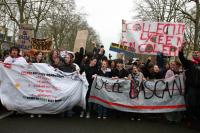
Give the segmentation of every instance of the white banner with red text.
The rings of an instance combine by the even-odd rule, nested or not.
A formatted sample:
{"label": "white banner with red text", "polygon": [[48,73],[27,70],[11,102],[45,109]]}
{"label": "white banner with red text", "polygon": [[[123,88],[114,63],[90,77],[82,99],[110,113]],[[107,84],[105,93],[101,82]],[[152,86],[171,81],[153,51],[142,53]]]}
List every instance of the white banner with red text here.
{"label": "white banner with red text", "polygon": [[164,56],[177,56],[178,54],[178,50],[181,46],[183,42],[183,38],[185,25],[184,23],[155,22],[141,21],[137,21],[131,22],[123,20],[122,23],[122,45],[124,45],[120,47],[124,47],[130,51],[131,51],[138,54],[142,54],[155,55],[159,52],[162,52]]}
{"label": "white banner with red text", "polygon": [[85,108],[85,98],[88,87],[88,83],[84,75],[80,75],[76,72],[72,73],[65,73],[52,67],[47,64],[43,63],[27,64],[21,65],[8,64],[0,63],[0,96],[1,102],[7,109],[23,113],[42,114],[55,114],[69,110],[74,106],[79,105]]}

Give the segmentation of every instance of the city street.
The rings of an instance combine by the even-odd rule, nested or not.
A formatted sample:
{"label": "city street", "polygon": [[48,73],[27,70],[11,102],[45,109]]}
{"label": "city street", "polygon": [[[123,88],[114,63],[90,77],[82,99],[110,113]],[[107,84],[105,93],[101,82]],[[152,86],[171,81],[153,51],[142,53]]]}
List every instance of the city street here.
{"label": "city street", "polygon": [[161,119],[163,118],[146,116],[140,121],[132,121],[126,116],[123,118],[109,118],[105,120],[101,119],[93,118],[88,119],[84,118],[79,118],[78,115],[77,115],[72,118],[66,118],[59,115],[45,115],[40,118],[36,117],[32,118],[31,119],[29,114],[22,115],[19,114],[15,115],[11,115],[6,117],[2,119],[0,119],[0,133],[104,133],[134,133],[132,132],[139,133],[193,133],[198,133],[199,131],[192,129],[186,128],[185,123],[186,122],[184,122],[177,124],[171,124],[167,123],[165,120]]}
{"label": "city street", "polygon": [[0,0],[0,133],[200,133],[200,15],[200,0]]}

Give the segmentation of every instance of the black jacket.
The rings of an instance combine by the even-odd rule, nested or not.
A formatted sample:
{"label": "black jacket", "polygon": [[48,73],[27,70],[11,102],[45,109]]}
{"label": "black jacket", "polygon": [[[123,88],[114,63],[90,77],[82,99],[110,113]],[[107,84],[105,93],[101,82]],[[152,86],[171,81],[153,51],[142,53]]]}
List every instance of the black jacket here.
{"label": "black jacket", "polygon": [[179,52],[179,58],[184,68],[185,70],[186,68],[186,90],[189,87],[195,88],[200,90],[200,63],[196,64],[191,61],[186,59],[183,54],[183,52]]}
{"label": "black jacket", "polygon": [[126,71],[123,67],[123,69],[119,71],[118,69],[113,69],[112,72],[112,76],[114,77],[118,76],[117,77],[121,78],[128,77],[128,73],[129,75],[128,71]]}
{"label": "black jacket", "polygon": [[97,66],[92,67],[88,65],[87,64],[84,68],[84,72],[86,73],[86,77],[88,81],[89,85],[90,86],[91,86],[93,82],[93,78],[92,77],[93,75],[98,73],[98,71]]}
{"label": "black jacket", "polygon": [[60,67],[59,65],[59,69],[64,72],[72,73],[72,72],[76,71],[76,66],[72,63],[73,64],[69,64],[63,63]]}
{"label": "black jacket", "polygon": [[111,70],[109,71],[104,72],[100,69],[99,69],[97,74],[100,76],[111,78],[112,76]]}
{"label": "black jacket", "polygon": [[183,52],[179,52],[179,58],[183,65],[183,66],[186,70],[185,74],[186,76],[186,83],[185,100],[187,108],[187,110],[189,118],[200,120],[200,63],[195,63],[191,61],[186,59],[183,54]]}

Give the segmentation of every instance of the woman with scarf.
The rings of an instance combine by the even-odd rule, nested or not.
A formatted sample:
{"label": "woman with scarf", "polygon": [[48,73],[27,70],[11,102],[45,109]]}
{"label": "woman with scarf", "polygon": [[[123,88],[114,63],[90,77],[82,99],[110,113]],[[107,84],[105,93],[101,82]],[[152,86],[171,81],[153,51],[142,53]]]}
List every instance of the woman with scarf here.
{"label": "woman with scarf", "polygon": [[[129,75],[128,78],[135,84],[133,85],[138,87],[139,89],[141,85],[143,80],[146,80],[142,72],[141,73],[136,65],[133,65]],[[137,113],[131,113],[131,120],[133,120],[140,121],[141,119],[141,114]]]}

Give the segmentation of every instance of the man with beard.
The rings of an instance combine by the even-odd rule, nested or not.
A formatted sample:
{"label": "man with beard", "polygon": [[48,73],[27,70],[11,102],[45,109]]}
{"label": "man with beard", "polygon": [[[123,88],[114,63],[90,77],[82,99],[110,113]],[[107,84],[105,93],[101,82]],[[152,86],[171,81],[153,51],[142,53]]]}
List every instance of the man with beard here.
{"label": "man with beard", "polygon": [[188,60],[184,57],[183,50],[183,49],[185,45],[184,43],[183,45],[180,49],[179,54],[179,58],[183,66],[186,71],[185,73],[186,75],[186,89],[185,98],[187,110],[187,115],[189,119],[189,125],[187,126],[192,126],[197,128],[199,126],[194,126],[199,124],[195,123],[200,120],[200,80],[199,82],[200,76],[200,55],[198,51],[193,51],[192,56],[192,60]]}

